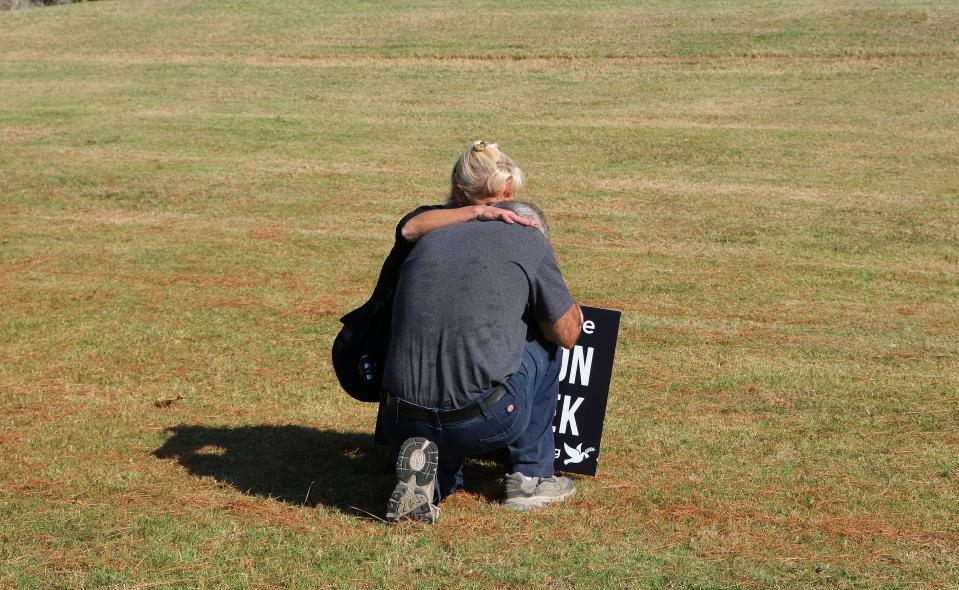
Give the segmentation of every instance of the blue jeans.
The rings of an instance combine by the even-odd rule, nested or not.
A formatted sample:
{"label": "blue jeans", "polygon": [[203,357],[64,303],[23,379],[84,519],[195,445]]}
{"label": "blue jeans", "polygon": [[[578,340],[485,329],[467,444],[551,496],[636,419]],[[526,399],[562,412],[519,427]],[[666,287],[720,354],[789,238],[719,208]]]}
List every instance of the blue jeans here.
{"label": "blue jeans", "polygon": [[557,346],[539,341],[531,329],[524,348],[521,366],[504,384],[507,391],[501,399],[487,407],[482,400],[485,394],[473,401],[480,412],[475,416],[461,421],[442,423],[437,416],[443,412],[433,409],[434,419],[430,421],[416,420],[387,409],[382,423],[390,444],[390,459],[395,462],[399,447],[406,438],[416,436],[425,437],[437,444],[439,452],[437,483],[437,500],[450,494],[462,485],[464,457],[472,455],[480,455],[505,447],[508,453],[507,472],[518,472],[530,477],[548,477],[554,474],[554,435],[552,426],[557,404],[560,363]]}

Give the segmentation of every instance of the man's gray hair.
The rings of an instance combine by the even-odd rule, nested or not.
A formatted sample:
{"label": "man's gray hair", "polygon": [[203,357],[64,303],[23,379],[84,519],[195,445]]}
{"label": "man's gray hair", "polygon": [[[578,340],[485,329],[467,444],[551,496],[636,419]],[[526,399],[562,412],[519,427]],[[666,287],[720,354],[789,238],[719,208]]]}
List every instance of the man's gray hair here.
{"label": "man's gray hair", "polygon": [[517,214],[535,221],[544,235],[549,239],[549,228],[544,213],[539,207],[532,203],[512,200],[497,201],[493,206],[495,207],[509,210]]}

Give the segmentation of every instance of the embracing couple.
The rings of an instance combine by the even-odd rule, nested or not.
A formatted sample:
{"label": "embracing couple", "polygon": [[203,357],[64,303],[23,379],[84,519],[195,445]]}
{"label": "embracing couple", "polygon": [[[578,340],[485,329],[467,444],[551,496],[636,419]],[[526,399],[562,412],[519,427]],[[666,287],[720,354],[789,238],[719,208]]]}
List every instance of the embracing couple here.
{"label": "embracing couple", "polygon": [[381,377],[377,431],[384,436],[396,465],[397,483],[387,503],[387,521],[408,520],[434,523],[439,515],[438,502],[462,485],[464,457],[506,448],[505,507],[528,509],[563,500],[576,493],[572,480],[554,475],[554,439],[552,425],[557,403],[560,362],[558,346],[571,348],[579,336],[583,317],[559,270],[549,239],[546,218],[535,205],[513,200],[524,184],[522,171],[496,144],[477,141],[465,149],[454,165],[447,204],[419,208],[403,218],[397,227],[396,244],[382,271],[378,288],[393,294],[388,348],[377,378]]}

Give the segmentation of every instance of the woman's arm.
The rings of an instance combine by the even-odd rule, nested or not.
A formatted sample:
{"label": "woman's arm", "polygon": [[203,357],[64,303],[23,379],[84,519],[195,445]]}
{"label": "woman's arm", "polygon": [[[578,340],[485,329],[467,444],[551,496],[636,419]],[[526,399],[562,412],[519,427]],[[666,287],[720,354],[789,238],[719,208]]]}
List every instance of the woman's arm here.
{"label": "woman's arm", "polygon": [[401,235],[406,241],[414,243],[433,230],[449,225],[466,222],[475,219],[486,221],[498,220],[509,224],[516,223],[526,226],[539,227],[534,221],[507,210],[485,205],[475,205],[448,209],[436,209],[419,214],[408,221],[401,229]]}

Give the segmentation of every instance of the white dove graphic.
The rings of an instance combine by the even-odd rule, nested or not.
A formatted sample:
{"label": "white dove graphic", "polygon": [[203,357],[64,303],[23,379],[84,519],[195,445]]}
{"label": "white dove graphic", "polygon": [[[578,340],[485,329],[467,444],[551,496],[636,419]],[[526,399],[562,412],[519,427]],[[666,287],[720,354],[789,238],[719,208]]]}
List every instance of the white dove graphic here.
{"label": "white dove graphic", "polygon": [[593,447],[589,447],[584,452],[582,449],[582,443],[580,443],[574,448],[565,443],[564,442],[564,447],[567,454],[570,458],[564,461],[564,465],[567,465],[571,463],[580,463],[589,457],[589,454],[597,450]]}

